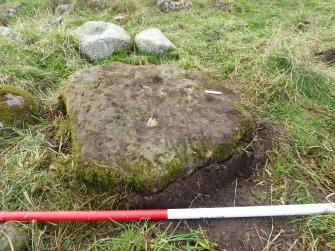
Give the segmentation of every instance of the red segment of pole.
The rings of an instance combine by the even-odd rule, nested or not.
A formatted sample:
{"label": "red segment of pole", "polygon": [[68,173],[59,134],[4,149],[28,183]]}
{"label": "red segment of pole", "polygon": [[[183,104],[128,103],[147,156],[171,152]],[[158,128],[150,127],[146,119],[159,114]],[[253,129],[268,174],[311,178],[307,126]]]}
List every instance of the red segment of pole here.
{"label": "red segment of pole", "polygon": [[11,221],[30,221],[34,220],[47,222],[45,221],[105,221],[112,220],[119,221],[142,220],[146,219],[155,220],[167,220],[168,216],[167,209],[156,209],[154,210],[121,210],[99,211],[56,211],[20,212],[0,212],[0,222]]}

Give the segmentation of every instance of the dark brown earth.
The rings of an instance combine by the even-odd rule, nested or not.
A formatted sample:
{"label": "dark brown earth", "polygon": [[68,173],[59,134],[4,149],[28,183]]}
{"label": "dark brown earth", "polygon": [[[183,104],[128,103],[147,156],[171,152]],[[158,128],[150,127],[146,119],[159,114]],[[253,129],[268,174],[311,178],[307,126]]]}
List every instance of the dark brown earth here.
{"label": "dark brown earth", "polygon": [[[299,236],[295,232],[294,227],[289,218],[242,218],[238,219],[219,219],[182,221],[174,222],[171,229],[176,232],[183,232],[200,228],[204,231],[211,242],[216,244],[215,250],[284,250],[288,250]],[[219,206],[234,206],[261,205],[270,204],[270,199],[266,200],[261,197],[266,196],[270,197],[271,192],[271,188],[265,184],[259,184],[251,178],[250,180],[244,180],[238,179],[216,191],[218,193],[213,196],[201,196],[193,203],[192,207]],[[166,227],[169,223],[165,223],[162,228]]]}
{"label": "dark brown earth", "polygon": [[319,57],[323,60],[328,64],[331,65],[335,65],[335,49],[330,49],[328,50],[322,51],[316,54]]}
{"label": "dark brown earth", "polygon": [[[293,225],[288,218],[248,218],[244,219],[219,219],[203,220],[183,221],[175,222],[173,231],[182,232],[200,228],[205,231],[210,240],[216,244],[215,250],[288,250],[299,237],[295,231]],[[222,183],[221,187],[217,186],[209,193],[198,194],[189,207],[241,206],[266,205],[271,205],[272,188],[266,181],[263,166],[266,160],[266,156],[265,152],[270,149],[273,143],[273,139],[277,133],[272,125],[267,123],[259,123],[254,133],[252,142],[247,149],[249,158],[244,169],[246,172],[241,175],[237,175],[228,182]],[[208,180],[208,184],[217,184],[212,180]],[[253,173],[247,178],[248,173]],[[247,171],[249,166],[249,172]]]}
{"label": "dark brown earth", "polygon": [[[173,182],[162,191],[151,195],[143,194],[138,194],[132,197],[127,197],[126,201],[120,204],[122,207],[133,208],[175,208],[188,207],[196,202],[198,197],[214,196],[224,187],[233,183],[236,179],[240,179],[244,180],[250,177],[256,167],[264,164],[266,160],[265,152],[271,149],[272,144],[273,130],[272,125],[265,123],[261,123],[257,125],[256,131],[248,133],[243,139],[241,150],[226,161],[220,163],[205,165],[186,178],[182,177]],[[223,203],[220,199],[219,203]]]}

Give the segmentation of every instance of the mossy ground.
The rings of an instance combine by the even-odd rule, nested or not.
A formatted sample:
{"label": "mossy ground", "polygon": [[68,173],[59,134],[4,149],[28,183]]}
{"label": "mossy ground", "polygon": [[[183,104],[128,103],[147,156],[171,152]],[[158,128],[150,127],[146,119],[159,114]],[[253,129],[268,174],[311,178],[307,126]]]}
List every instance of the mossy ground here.
{"label": "mossy ground", "polygon": [[[67,133],[55,138],[53,133],[59,130],[63,117],[55,109],[59,89],[73,72],[84,67],[112,62],[124,62],[133,64],[162,63],[175,63],[185,68],[194,68],[212,78],[223,81],[226,85],[239,93],[245,106],[254,112],[254,116],[272,121],[282,128],[282,135],[275,140],[278,144],[270,153],[265,175],[267,183],[272,183],[273,203],[301,203],[332,200],[335,185],[335,148],[334,67],[326,64],[315,57],[316,53],[334,47],[335,3],[328,0],[282,0],[260,1],[232,0],[233,12],[224,13],[207,4],[207,0],[194,0],[191,11],[163,14],[159,12],[152,6],[152,1],[117,1],[115,6],[102,10],[90,9],[83,1],[77,0],[74,9],[64,16],[64,22],[46,31],[43,27],[60,15],[51,8],[50,1],[34,0],[22,0],[23,6],[21,14],[10,21],[9,26],[22,33],[27,39],[27,45],[19,46],[9,43],[1,44],[0,57],[0,83],[23,87],[44,103],[39,124],[16,132],[14,136],[0,141],[0,204],[2,210],[12,210],[112,208],[119,196],[112,193],[98,193],[58,169],[61,163],[71,163]],[[28,223],[34,250],[48,249],[71,250],[133,249],[144,250],[149,246],[152,250],[160,250],[154,245],[161,237],[159,230],[146,224],[118,225],[119,232],[115,233],[105,224],[93,225],[82,223],[39,224]],[[160,28],[174,43],[178,49],[174,52],[160,57],[136,51],[116,54],[105,59],[93,62],[87,60],[79,53],[74,40],[70,35],[70,30],[89,20],[113,21],[113,16],[121,11],[129,15],[128,20],[121,25],[133,35],[142,30],[152,27]],[[295,222],[303,237],[292,249],[299,250],[334,250],[334,216],[303,217]],[[164,248],[178,250],[191,236],[181,236],[182,242],[171,237],[175,242],[164,242]],[[214,35],[219,35],[221,39],[211,42],[207,40]],[[106,231],[117,237],[101,238]],[[202,240],[204,236],[197,231],[196,241]],[[1,2],[7,5],[16,4],[8,0]]]}

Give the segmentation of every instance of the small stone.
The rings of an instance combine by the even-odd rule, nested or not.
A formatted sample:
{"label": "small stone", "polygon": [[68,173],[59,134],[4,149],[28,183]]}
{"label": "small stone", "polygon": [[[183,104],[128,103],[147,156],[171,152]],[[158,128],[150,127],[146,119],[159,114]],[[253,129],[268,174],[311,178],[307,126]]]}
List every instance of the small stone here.
{"label": "small stone", "polygon": [[11,19],[15,17],[20,11],[22,7],[21,4],[20,6],[8,8],[0,11],[0,17],[6,19],[10,20]]}
{"label": "small stone", "polygon": [[89,21],[82,26],[78,28],[73,32],[79,41],[79,47],[80,51],[86,55],[91,59],[101,59],[111,55],[115,52],[128,49],[131,47],[132,43],[131,37],[124,29],[119,26],[114,24],[101,21]]}
{"label": "small stone", "polygon": [[113,19],[113,20],[118,21],[124,21],[128,20],[129,16],[125,14],[120,14],[116,15]]}
{"label": "small stone", "polygon": [[221,39],[222,36],[218,34],[214,34],[216,35],[212,35],[210,38],[209,37],[207,41],[210,42],[216,41],[220,39]]}
{"label": "small stone", "polygon": [[232,5],[227,3],[222,2],[224,1],[218,0],[217,0],[215,4],[217,8],[225,12],[231,12],[232,10]]}
{"label": "small stone", "polygon": [[148,121],[147,123],[147,127],[152,128],[157,127],[158,126],[158,122],[155,118],[151,117]]}
{"label": "small stone", "polygon": [[23,97],[14,95],[10,93],[8,93],[4,95],[5,100],[4,103],[4,104],[10,107],[15,107],[23,108],[25,103],[25,101]]}
{"label": "small stone", "polygon": [[108,0],[88,0],[87,3],[88,7],[89,7],[97,11],[99,10],[103,10],[107,8],[108,6]]}
{"label": "small stone", "polygon": [[34,121],[31,115],[35,112],[37,104],[35,100],[31,94],[23,89],[7,85],[0,85],[0,120],[2,124],[11,127],[21,127],[25,123],[33,123]]}
{"label": "small stone", "polygon": [[24,43],[24,39],[22,38],[21,34],[18,33],[12,29],[5,27],[0,27],[0,36],[5,39],[8,40],[13,41],[17,43]]}
{"label": "small stone", "polygon": [[29,240],[28,235],[22,230],[20,228],[17,223],[13,222],[8,222],[0,225],[0,251],[9,251],[13,250],[18,251],[25,251],[29,249],[29,244],[28,246]]}
{"label": "small stone", "polygon": [[135,38],[135,42],[137,46],[141,51],[154,53],[155,54],[163,54],[171,50],[177,49],[176,48],[176,46],[167,38],[164,35],[159,29],[155,28],[152,28],[141,32],[137,34]]}
{"label": "small stone", "polygon": [[156,0],[156,6],[163,12],[168,12],[185,10],[190,8],[191,6],[192,8],[192,4],[190,1],[184,0]]}
{"label": "small stone", "polygon": [[12,8],[5,10],[4,12],[7,18],[10,19],[16,16],[18,12],[16,9]]}
{"label": "small stone", "polygon": [[4,125],[1,121],[0,124],[0,129],[4,128]]}

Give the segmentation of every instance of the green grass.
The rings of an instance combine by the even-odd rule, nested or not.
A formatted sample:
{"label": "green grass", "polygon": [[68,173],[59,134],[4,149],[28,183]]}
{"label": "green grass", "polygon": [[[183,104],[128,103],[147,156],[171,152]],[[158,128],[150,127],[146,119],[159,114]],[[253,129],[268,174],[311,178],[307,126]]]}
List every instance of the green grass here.
{"label": "green grass", "polygon": [[163,250],[179,251],[188,250],[211,250],[215,246],[206,240],[204,234],[201,229],[187,233],[180,233],[172,235],[168,234],[170,227],[169,225],[164,231],[160,230],[158,225],[154,225],[145,223],[139,225],[133,224],[125,225],[118,224],[121,230],[120,234],[114,237],[109,237],[97,240],[93,242],[89,249],[93,251],[102,250],[152,250],[156,251]]}
{"label": "green grass", "polygon": [[[107,5],[105,10],[93,10],[91,1],[71,0],[75,8],[64,16],[63,23],[48,30],[46,25],[60,15],[54,11],[58,1],[22,0],[23,10],[19,16],[10,21],[9,26],[22,33],[27,39],[27,44],[21,47],[1,40],[0,61],[0,83],[19,86],[28,90],[37,97],[41,105],[39,111],[41,123],[15,132],[0,140],[0,206],[4,210],[112,208],[118,200],[118,195],[94,192],[61,168],[71,165],[69,135],[62,126],[63,116],[56,110],[58,93],[70,75],[81,68],[113,62],[124,62],[132,64],[155,64],[174,63],[188,69],[195,69],[214,79],[221,80],[224,84],[238,92],[244,105],[248,106],[258,118],[272,121],[281,128],[281,134],[276,137],[277,146],[269,153],[269,161],[266,167],[269,182],[273,184],[274,200],[279,203],[306,203],[322,200],[334,191],[335,185],[335,69],[316,59],[315,53],[334,46],[335,3],[328,0],[308,0],[304,1],[286,0],[232,0],[234,11],[230,13],[219,12],[204,0],[193,0],[193,7],[190,11],[162,14],[152,6],[151,1],[141,1],[120,0]],[[159,231],[157,226],[146,223],[125,225],[113,225],[114,232],[105,224],[81,224],[77,223],[43,224],[32,223],[27,225],[33,237],[34,251],[56,247],[60,249],[123,250],[159,250],[163,238],[167,240],[163,249],[184,250],[188,242],[199,250],[206,241],[205,235],[200,232],[172,235]],[[121,26],[134,35],[145,28],[158,27],[174,42],[178,49],[173,53],[160,57],[137,52],[119,53],[102,60],[90,61],[81,55],[71,34],[71,30],[89,20],[113,21],[113,16],[120,12],[128,13],[130,19]],[[334,219],[331,215],[300,219],[296,227],[303,234],[302,250],[331,250],[335,246]],[[208,38],[218,33],[222,38],[213,42],[207,42]],[[14,1],[0,1],[3,6],[12,5]],[[106,237],[106,232],[115,234]],[[131,243],[130,238],[137,241]]]}

